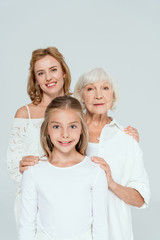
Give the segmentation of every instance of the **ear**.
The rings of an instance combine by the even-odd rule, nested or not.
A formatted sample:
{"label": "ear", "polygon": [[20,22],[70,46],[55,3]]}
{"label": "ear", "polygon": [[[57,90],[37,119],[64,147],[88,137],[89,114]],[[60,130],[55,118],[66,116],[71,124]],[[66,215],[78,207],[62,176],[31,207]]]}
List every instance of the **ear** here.
{"label": "ear", "polygon": [[83,103],[85,103],[82,97],[81,98],[81,103],[85,104]]}
{"label": "ear", "polygon": [[[80,94],[80,102],[84,104],[84,102],[82,94]],[[77,91],[80,93],[80,90]]]}

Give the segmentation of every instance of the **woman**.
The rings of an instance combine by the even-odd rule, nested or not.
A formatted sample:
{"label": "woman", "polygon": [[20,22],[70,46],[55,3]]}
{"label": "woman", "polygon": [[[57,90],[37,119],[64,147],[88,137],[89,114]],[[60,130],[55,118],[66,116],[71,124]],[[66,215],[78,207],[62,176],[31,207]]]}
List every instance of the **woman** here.
{"label": "woman", "polygon": [[130,210],[129,204],[130,205],[140,208],[145,208],[148,204],[150,196],[150,192],[147,174],[143,166],[142,153],[137,142],[130,136],[124,133],[123,129],[115,120],[108,116],[108,111],[113,109],[116,107],[118,94],[114,83],[109,75],[102,69],[97,68],[87,73],[82,75],[75,86],[74,95],[82,104],[86,112],[84,118],[88,127],[89,135],[89,142],[87,150],[87,155],[91,157],[93,161],[101,165],[101,167],[105,170],[108,182],[109,194],[109,240],[132,240],[133,238]]}
{"label": "woman", "polygon": [[31,100],[31,103],[18,109],[15,115],[10,136],[10,140],[7,157],[7,165],[9,173],[12,179],[16,182],[17,186],[17,194],[16,198],[15,211],[16,219],[18,222],[19,216],[20,185],[22,175],[19,171],[19,162],[22,161],[23,163],[23,170],[26,170],[26,165],[33,165],[39,161],[37,160],[45,154],[41,147],[40,142],[40,128],[44,117],[44,113],[46,108],[53,98],[66,94],[70,95],[70,91],[69,91],[71,79],[70,71],[64,59],[62,54],[54,47],[50,47],[45,49],[38,49],[32,52],[32,57],[30,63],[29,75],[28,82],[28,86],[27,90]]}

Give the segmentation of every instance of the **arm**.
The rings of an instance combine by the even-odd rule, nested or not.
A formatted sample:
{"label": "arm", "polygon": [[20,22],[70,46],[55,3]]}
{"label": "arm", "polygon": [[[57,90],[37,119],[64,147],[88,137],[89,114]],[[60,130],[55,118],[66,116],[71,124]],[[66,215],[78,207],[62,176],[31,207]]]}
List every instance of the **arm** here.
{"label": "arm", "polygon": [[110,184],[110,189],[113,193],[127,204],[138,207],[142,207],[142,206],[144,203],[144,199],[139,192],[135,189],[128,187],[123,186],[113,181],[112,182],[111,186]]}
{"label": "arm", "polygon": [[132,162],[131,176],[126,186],[123,186],[117,183],[113,180],[111,172],[110,167],[106,162],[104,159],[97,157],[92,157],[92,160],[97,163],[100,164],[101,168],[105,171],[107,177],[109,189],[122,200],[128,204],[137,207],[145,207],[148,205],[150,197],[150,193],[149,182],[147,174],[144,167],[143,162],[142,153],[137,143],[135,142],[132,144],[134,145],[132,150],[131,148],[131,154],[133,154],[133,156],[131,160]]}
{"label": "arm", "polygon": [[[28,114],[25,106],[19,109],[18,109],[15,115],[14,122],[13,121],[11,132],[10,131],[9,144],[7,154],[7,168],[10,176],[16,183],[19,187],[21,181],[21,177],[22,177],[21,173],[29,167],[27,166],[33,165],[38,162],[38,158],[28,156],[24,156],[26,155],[25,148],[25,141],[27,130],[28,124],[29,124],[27,120],[28,116]],[[20,173],[19,170],[19,163],[20,165]]]}
{"label": "arm", "polygon": [[133,145],[133,150],[132,148],[133,154],[131,171],[131,175],[126,185],[126,187],[134,189],[139,193],[144,200],[144,204],[137,207],[141,207],[144,208],[148,206],[150,198],[150,192],[149,179],[146,171],[144,166],[143,159],[143,154],[138,144],[134,140]]}
{"label": "arm", "polygon": [[22,158],[24,154],[24,144],[26,133],[27,124],[26,122],[22,122],[21,119],[14,119],[14,120],[10,134],[9,140],[9,144],[7,154],[7,167],[10,177],[14,180],[16,184],[20,186],[21,178],[22,176],[20,172],[19,171],[19,162]]}
{"label": "arm", "polygon": [[32,167],[31,167],[26,171],[24,173],[22,178],[21,193],[22,191],[21,200],[21,211],[19,229],[19,240],[35,240],[36,230],[36,225],[37,205],[37,193],[34,178],[33,179]]}
{"label": "arm", "polygon": [[92,191],[93,212],[93,224],[92,228],[93,236],[93,240],[106,240],[110,239],[108,237],[108,190],[107,179],[104,171],[98,167],[98,173],[93,186]]}

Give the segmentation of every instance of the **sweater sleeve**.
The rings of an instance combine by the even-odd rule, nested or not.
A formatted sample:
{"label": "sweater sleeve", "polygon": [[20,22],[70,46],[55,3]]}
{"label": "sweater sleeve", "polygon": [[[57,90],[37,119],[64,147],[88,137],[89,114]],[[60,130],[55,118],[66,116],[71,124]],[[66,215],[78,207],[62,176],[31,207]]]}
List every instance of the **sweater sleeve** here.
{"label": "sweater sleeve", "polygon": [[144,166],[143,159],[143,154],[139,146],[135,141],[134,144],[133,152],[132,165],[131,176],[126,186],[129,187],[136,189],[141,195],[144,199],[144,203],[142,207],[140,208],[145,208],[148,206],[150,198],[150,192],[149,179],[146,171]]}
{"label": "sweater sleeve", "polygon": [[7,168],[10,176],[13,181],[19,186],[20,186],[20,184],[22,176],[20,172],[19,171],[19,162],[25,154],[25,145],[26,130],[28,123],[29,122],[25,119],[23,119],[15,118],[13,122],[9,138],[9,144],[7,154]]}
{"label": "sweater sleeve", "polygon": [[107,240],[109,239],[108,234],[108,188],[107,179],[104,171],[98,166],[98,173],[93,186],[92,191],[93,212],[93,224],[92,228],[93,240]]}
{"label": "sweater sleeve", "polygon": [[23,173],[21,188],[21,212],[20,216],[19,233],[19,240],[35,240],[36,238],[36,226],[37,206],[37,195],[36,186],[32,171],[34,167],[31,167]]}

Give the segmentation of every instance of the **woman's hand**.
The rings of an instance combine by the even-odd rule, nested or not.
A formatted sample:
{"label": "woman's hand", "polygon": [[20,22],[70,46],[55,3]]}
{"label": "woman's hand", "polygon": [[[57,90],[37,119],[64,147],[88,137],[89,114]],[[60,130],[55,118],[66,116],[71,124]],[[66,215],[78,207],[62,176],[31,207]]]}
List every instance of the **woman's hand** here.
{"label": "woman's hand", "polygon": [[105,171],[108,183],[108,188],[112,188],[110,187],[115,184],[114,180],[112,178],[110,167],[105,160],[99,157],[94,157],[96,156],[92,157],[91,156],[91,160],[96,163],[100,165],[101,168]]}
{"label": "woman's hand", "polygon": [[28,169],[29,166],[32,166],[39,162],[39,157],[37,156],[24,156],[20,162],[19,163],[19,170],[22,175],[24,171]]}
{"label": "woman's hand", "polygon": [[129,126],[124,129],[125,133],[131,135],[138,143],[139,141],[139,134],[137,130],[137,129],[134,128],[130,126]]}

